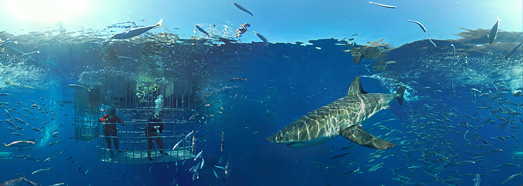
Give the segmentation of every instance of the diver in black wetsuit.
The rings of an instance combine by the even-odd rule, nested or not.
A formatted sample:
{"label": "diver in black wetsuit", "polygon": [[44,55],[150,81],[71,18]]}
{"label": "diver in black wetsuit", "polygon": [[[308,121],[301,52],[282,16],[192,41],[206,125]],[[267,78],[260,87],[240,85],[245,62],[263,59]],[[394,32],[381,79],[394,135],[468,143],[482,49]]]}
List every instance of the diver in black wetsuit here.
{"label": "diver in black wetsuit", "polygon": [[148,156],[149,160],[153,160],[151,156],[151,151],[153,147],[153,140],[154,138],[158,146],[159,150],[162,155],[169,155],[163,151],[164,147],[163,139],[160,136],[161,132],[163,131],[164,125],[161,121],[160,116],[155,116],[149,120],[149,122],[145,128],[145,131],[149,147]]}

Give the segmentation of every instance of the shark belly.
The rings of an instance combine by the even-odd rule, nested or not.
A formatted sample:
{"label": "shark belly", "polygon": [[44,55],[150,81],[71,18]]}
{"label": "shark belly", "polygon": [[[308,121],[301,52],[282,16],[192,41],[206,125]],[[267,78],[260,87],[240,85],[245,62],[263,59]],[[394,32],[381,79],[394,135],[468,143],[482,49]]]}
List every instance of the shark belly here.
{"label": "shark belly", "polygon": [[294,148],[298,148],[309,147],[321,144],[331,140],[332,139],[336,137],[324,136],[320,136],[316,138],[306,141],[300,141],[286,142],[287,146]]}

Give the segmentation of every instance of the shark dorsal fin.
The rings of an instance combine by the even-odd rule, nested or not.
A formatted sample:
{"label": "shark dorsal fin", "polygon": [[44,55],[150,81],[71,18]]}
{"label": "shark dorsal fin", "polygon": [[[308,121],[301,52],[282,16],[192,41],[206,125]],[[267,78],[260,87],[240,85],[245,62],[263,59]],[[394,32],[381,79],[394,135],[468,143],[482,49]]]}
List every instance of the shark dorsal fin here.
{"label": "shark dorsal fin", "polygon": [[363,90],[361,83],[360,78],[358,75],[352,82],[349,88],[349,90],[347,94],[348,95],[364,94],[368,93],[367,92]]}

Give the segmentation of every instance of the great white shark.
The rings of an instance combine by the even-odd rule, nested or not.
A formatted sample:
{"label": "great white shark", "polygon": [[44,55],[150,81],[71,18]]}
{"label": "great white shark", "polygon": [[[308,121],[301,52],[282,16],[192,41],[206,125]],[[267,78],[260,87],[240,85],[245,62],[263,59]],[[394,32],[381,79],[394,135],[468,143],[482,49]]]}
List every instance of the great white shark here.
{"label": "great white shark", "polygon": [[290,147],[298,148],[311,146],[326,142],[340,135],[362,146],[378,149],[387,149],[396,145],[384,140],[383,140],[364,131],[362,127],[362,123],[365,119],[369,118],[378,112],[389,107],[389,102],[396,98],[401,106],[405,87],[401,86],[395,94],[367,93],[362,89],[360,78],[356,77],[352,82],[346,96],[335,101],[318,109],[308,113],[267,138],[266,141],[275,143],[286,144]]}

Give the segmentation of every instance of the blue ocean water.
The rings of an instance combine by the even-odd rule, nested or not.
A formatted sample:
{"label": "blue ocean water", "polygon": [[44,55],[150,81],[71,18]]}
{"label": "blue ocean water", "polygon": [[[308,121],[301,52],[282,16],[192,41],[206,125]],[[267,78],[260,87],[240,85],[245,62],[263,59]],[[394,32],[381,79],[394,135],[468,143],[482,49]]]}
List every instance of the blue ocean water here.
{"label": "blue ocean water", "polygon": [[[367,43],[369,33],[345,34],[346,38],[313,37],[301,42],[277,41],[268,28],[260,29],[255,23],[242,37],[235,37],[238,22],[218,24],[191,23],[191,34],[157,28],[129,39],[116,40],[109,37],[121,31],[151,25],[139,20],[124,23],[120,20],[102,29],[91,28],[73,29],[62,27],[27,33],[1,32],[0,69],[0,140],[7,144],[0,148],[0,182],[9,185],[31,185],[25,181],[15,184],[7,181],[22,177],[40,185],[301,185],[482,185],[522,185],[520,164],[523,160],[521,135],[523,99],[519,92],[523,90],[523,72],[521,47],[507,59],[503,59],[521,40],[521,32],[500,30],[493,44],[487,44],[493,22],[489,21],[479,28],[462,29],[455,38],[422,39],[394,46],[377,39]],[[320,145],[303,148],[291,148],[286,145],[267,142],[266,138],[302,116],[347,95],[352,80],[359,76],[365,92],[392,94],[401,86],[406,86],[403,105],[392,99],[388,107],[361,123],[364,131],[397,145],[389,149],[378,150],[361,146],[340,136]],[[190,150],[190,157],[171,159],[133,157],[134,153],[147,152],[147,139],[140,119],[150,119],[160,106],[166,126],[163,133],[165,149],[168,153],[180,139],[183,143],[179,150]],[[121,152],[111,159],[99,123],[83,120],[87,108],[95,121],[105,113],[109,107],[116,107],[117,113],[127,125],[118,126]],[[86,125],[93,125],[98,133],[88,140],[78,137],[88,132],[78,132]],[[20,140],[35,141],[34,145],[22,148],[6,146],[11,142]],[[252,30],[261,30],[270,41],[264,42]],[[204,34],[192,24],[199,24],[209,35]],[[164,95],[165,101],[158,106],[158,95]],[[232,5],[226,4],[245,16],[250,16]],[[481,181],[473,181],[478,173]],[[256,6],[249,6],[249,10],[256,11]],[[200,151],[202,159],[194,158]],[[362,55],[361,62],[353,58]],[[153,154],[160,148],[155,144]],[[148,90],[157,85],[159,90]]]}

